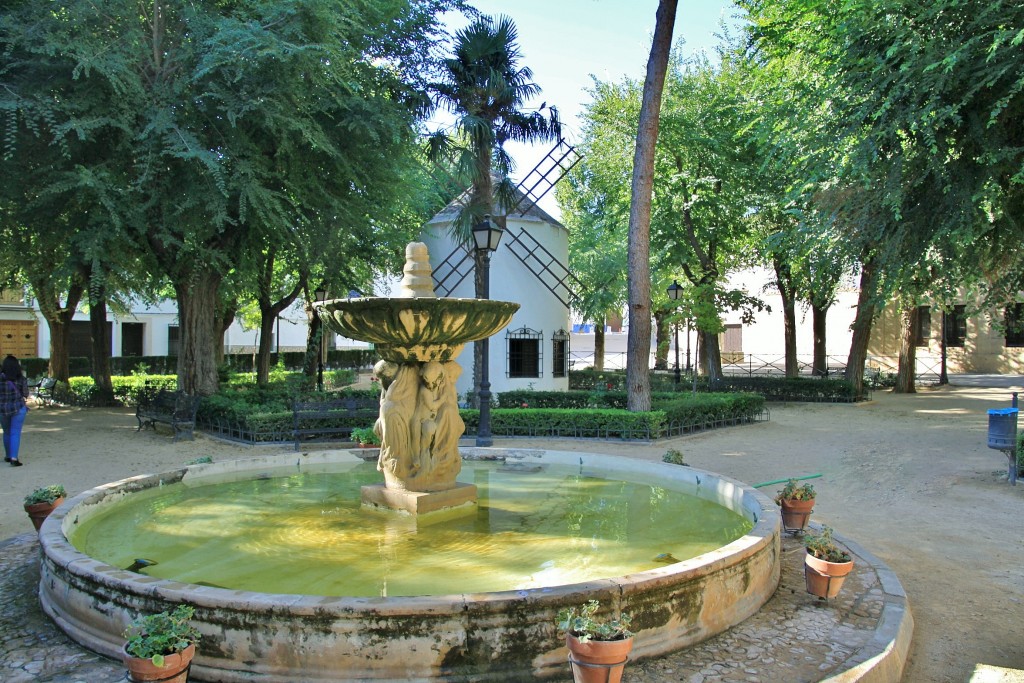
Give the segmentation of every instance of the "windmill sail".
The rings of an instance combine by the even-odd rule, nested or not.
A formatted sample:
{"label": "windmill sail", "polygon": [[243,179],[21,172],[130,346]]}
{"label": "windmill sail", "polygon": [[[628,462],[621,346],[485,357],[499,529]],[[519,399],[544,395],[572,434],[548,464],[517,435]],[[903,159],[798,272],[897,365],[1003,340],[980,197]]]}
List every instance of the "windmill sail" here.
{"label": "windmill sail", "polygon": [[517,202],[506,211],[508,215],[515,213],[523,216],[528,212],[582,159],[582,155],[571,145],[561,138],[558,143],[551,149],[517,186],[519,192]]}
{"label": "windmill sail", "polygon": [[564,306],[569,307],[571,302],[577,299],[579,294],[583,289],[582,283],[569,271],[567,267],[535,238],[520,227],[518,235],[507,230],[506,246],[525,266]]}

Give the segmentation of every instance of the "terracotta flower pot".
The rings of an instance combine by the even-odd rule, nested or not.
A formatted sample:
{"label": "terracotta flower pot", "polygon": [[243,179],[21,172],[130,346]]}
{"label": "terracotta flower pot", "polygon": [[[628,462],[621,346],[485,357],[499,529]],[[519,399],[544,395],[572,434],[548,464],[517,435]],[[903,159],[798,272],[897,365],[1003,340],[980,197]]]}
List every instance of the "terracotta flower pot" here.
{"label": "terracotta flower pot", "polygon": [[852,561],[840,563],[835,563],[822,560],[809,553],[805,557],[805,578],[806,588],[809,593],[822,598],[833,598],[838,594],[846,577],[852,570],[854,564]]}
{"label": "terracotta flower pot", "polygon": [[64,502],[65,498],[61,497],[55,500],[51,503],[46,502],[24,505],[24,508],[28,514],[36,530],[39,531],[45,519],[58,506]]}
{"label": "terracotta flower pot", "polygon": [[158,681],[162,683],[186,683],[191,662],[195,654],[195,645],[193,644],[181,652],[164,656],[164,666],[156,667],[150,659],[133,657],[125,652],[123,654],[123,661],[128,669],[129,680],[138,683]]}
{"label": "terracotta flower pot", "polygon": [[805,500],[783,499],[780,502],[784,530],[788,532],[796,532],[803,531],[807,525],[814,506],[815,498]]}
{"label": "terracotta flower pot", "polygon": [[569,652],[569,657],[575,683],[620,683],[625,665],[633,645],[633,638],[610,641],[598,641],[592,640],[585,643],[579,641],[575,636],[567,635],[566,642]]}

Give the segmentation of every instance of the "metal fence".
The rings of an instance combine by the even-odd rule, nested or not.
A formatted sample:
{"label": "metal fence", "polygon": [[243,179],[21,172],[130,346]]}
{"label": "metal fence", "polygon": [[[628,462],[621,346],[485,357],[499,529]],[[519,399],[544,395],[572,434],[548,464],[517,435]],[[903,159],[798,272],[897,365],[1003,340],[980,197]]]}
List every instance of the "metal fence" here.
{"label": "metal fence", "polygon": [[[725,375],[754,377],[759,376],[785,376],[785,356],[767,354],[722,352],[722,370]],[[915,380],[917,384],[938,384],[942,360],[935,355],[918,353],[916,361],[916,373]],[[894,356],[873,356],[868,356],[865,367],[865,377],[872,381],[886,375],[896,375],[898,368],[898,358]],[[847,357],[827,356],[825,377],[842,378],[846,370]],[[626,370],[627,352],[605,352],[604,357],[604,370]],[[594,366],[594,354],[586,352],[570,352],[570,368],[577,370]],[[797,354],[799,376],[812,376],[813,356],[809,354]],[[653,353],[649,362],[652,369],[655,364],[655,357]],[[674,365],[670,362],[665,369],[672,372]]]}

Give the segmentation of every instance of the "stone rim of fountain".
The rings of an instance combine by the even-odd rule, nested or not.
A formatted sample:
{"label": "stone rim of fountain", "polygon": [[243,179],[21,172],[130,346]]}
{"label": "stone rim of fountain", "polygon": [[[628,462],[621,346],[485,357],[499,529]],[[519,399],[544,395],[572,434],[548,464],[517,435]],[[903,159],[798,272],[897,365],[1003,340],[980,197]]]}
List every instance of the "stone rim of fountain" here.
{"label": "stone rim of fountain", "polygon": [[[699,478],[709,495],[729,500],[756,518],[753,529],[740,539],[692,560],[618,577],[527,590],[463,595],[373,598],[265,594],[208,587],[149,577],[106,565],[75,550],[63,533],[90,512],[85,506],[118,499],[133,492],[186,478],[194,481],[227,469],[265,471],[271,458],[281,468],[355,459],[345,451],[261,457],[254,460],[196,466],[158,475],[136,477],[98,487],[74,497],[47,519],[39,535],[43,554],[39,598],[44,609],[64,631],[84,647],[116,658],[124,625],[139,612],[159,611],[183,601],[197,606],[208,649],[200,652],[193,668],[198,678],[227,681],[335,680],[340,670],[359,679],[505,680],[507,676],[551,676],[564,665],[565,649],[553,626],[559,608],[592,598],[639,615],[636,657],[664,654],[722,631],[752,615],[772,594],[779,581],[780,514],[766,495],[726,477],[690,468],[575,452],[539,451],[541,462],[577,463],[581,457],[603,473],[693,482]],[[328,665],[322,660],[327,652],[339,656],[338,663]],[[352,634],[359,634],[360,643],[353,647]]]}

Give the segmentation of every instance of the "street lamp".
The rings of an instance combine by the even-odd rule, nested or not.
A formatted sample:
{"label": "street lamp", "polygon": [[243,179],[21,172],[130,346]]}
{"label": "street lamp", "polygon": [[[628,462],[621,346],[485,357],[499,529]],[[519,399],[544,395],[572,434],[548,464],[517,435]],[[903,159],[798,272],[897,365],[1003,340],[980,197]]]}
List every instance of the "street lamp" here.
{"label": "street lamp", "polygon": [[[680,383],[680,353],[678,336],[679,330],[679,322],[677,318],[674,325],[675,362],[674,377],[674,384],[677,391]],[[683,288],[676,279],[666,290],[669,297],[674,303],[681,298],[683,292]]]}
{"label": "street lamp", "polygon": [[[319,337],[317,362],[317,392],[323,392],[323,359],[324,337],[324,326],[321,318],[319,329]],[[327,293],[325,287],[322,285],[314,291],[314,295],[318,303],[322,304],[325,300]]]}
{"label": "street lamp", "polygon": [[[487,214],[482,222],[473,226],[472,231],[476,250],[481,258],[481,274],[482,288],[480,298],[489,300],[489,274],[491,253],[497,250],[503,232],[502,228],[491,220],[491,215]],[[488,447],[492,445],[490,415],[490,405],[491,397],[489,377],[489,339],[485,338],[475,342],[480,345],[482,360],[479,395],[479,423],[477,431],[476,447]]]}

